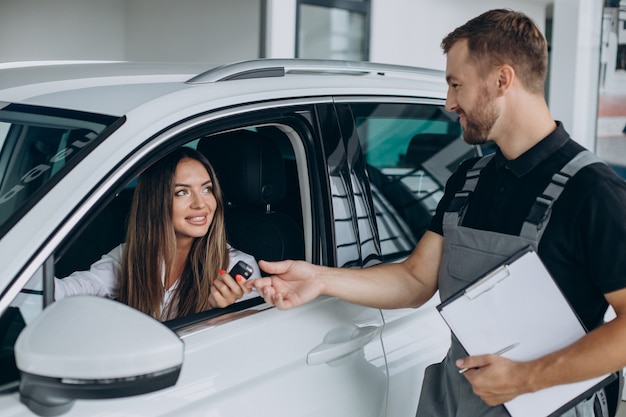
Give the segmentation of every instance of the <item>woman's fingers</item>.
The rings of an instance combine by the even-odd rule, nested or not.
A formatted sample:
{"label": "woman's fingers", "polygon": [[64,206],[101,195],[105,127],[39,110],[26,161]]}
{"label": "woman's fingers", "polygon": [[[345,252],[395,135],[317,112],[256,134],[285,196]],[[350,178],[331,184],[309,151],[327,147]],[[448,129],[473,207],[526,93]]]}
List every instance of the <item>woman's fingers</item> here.
{"label": "woman's fingers", "polygon": [[223,271],[220,271],[220,275],[212,282],[210,300],[215,307],[225,307],[233,303],[240,298],[246,293],[251,292],[243,284],[246,280],[241,276],[233,278]]}

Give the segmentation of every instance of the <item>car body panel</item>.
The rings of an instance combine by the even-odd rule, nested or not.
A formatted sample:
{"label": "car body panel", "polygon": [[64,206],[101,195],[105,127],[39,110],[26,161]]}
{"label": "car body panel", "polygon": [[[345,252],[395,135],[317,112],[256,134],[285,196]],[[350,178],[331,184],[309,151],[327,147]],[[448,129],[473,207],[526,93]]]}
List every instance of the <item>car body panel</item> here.
{"label": "car body panel", "polygon": [[[360,307],[335,299],[321,298],[301,308],[288,311],[279,311],[264,304],[248,311],[233,313],[234,317],[225,316],[192,326],[180,333],[185,346],[185,360],[181,374],[176,386],[152,393],[124,399],[100,400],[79,400],[65,416],[99,415],[105,406],[107,413],[117,415],[150,416],[186,416],[209,415],[236,416],[256,414],[266,415],[341,416],[354,414],[362,416],[384,416],[386,388],[386,366],[380,338],[382,319],[379,310]],[[358,328],[371,331],[368,339],[347,348],[347,354],[317,365],[307,365],[307,354],[324,342],[333,342],[338,346],[349,342]],[[0,409],[9,415],[31,415],[15,394],[0,396]]]}

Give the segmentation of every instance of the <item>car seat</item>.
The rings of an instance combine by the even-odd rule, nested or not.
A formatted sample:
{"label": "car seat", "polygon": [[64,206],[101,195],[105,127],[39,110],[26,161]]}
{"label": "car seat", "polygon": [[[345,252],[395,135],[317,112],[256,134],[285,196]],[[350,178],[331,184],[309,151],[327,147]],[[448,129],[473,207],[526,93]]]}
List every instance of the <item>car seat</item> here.
{"label": "car seat", "polygon": [[83,228],[70,245],[65,248],[60,258],[56,259],[55,266],[55,276],[60,278],[65,277],[76,271],[88,270],[92,264],[115,247],[123,242],[126,234],[127,224],[134,188],[125,188],[94,217],[89,219],[89,223]]}
{"label": "car seat", "polygon": [[422,164],[455,140],[459,138],[459,134],[446,134],[420,133],[413,136],[413,137],[409,143],[406,153],[406,164],[413,168],[419,168]]}
{"label": "car seat", "polygon": [[197,149],[207,157],[214,168],[224,196],[227,237],[230,244],[236,248],[254,256],[258,260],[304,259],[304,244],[302,227],[290,216],[274,207],[286,196],[286,176],[285,165],[278,147],[271,139],[257,132],[246,130],[239,130],[206,137],[199,141]]}

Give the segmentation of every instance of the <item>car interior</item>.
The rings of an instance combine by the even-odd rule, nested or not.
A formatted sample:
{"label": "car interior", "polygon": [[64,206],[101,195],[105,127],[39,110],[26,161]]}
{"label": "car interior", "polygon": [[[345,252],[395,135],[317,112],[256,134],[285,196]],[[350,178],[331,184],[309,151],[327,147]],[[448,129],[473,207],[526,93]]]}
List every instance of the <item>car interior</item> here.
{"label": "car interior", "polygon": [[[194,146],[208,158],[215,170],[224,195],[227,236],[229,243],[238,249],[250,254],[258,260],[304,259],[304,242],[300,196],[295,160],[288,138],[275,127],[263,127],[263,132],[246,129],[233,130],[203,137],[187,145]],[[55,276],[64,277],[77,270],[85,270],[102,256],[124,241],[128,215],[134,189],[133,182],[114,197],[84,228],[55,263]]]}
{"label": "car interior", "polygon": [[299,192],[295,170],[295,161],[283,159],[280,148],[275,141],[278,135],[274,134],[274,138],[259,131],[241,130],[226,132],[202,138],[196,148],[207,157],[216,171],[218,179],[223,191],[226,209],[226,227],[229,242],[235,247],[247,253],[253,254],[257,260],[262,259],[272,261],[287,259],[304,259],[304,240],[301,210],[299,210]]}

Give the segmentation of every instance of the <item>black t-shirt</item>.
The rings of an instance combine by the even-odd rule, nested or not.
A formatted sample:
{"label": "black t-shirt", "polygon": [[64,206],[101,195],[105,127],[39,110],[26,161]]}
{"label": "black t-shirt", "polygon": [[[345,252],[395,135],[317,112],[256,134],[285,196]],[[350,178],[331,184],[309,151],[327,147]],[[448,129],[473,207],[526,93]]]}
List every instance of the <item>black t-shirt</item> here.
{"label": "black t-shirt", "polygon": [[[626,287],[626,182],[615,174],[611,168],[604,164],[594,164],[580,170],[567,184],[563,192],[554,204],[552,214],[539,245],[538,254],[588,329],[594,328],[602,321],[607,305],[604,294]],[[571,139],[559,122],[557,130],[515,160],[507,161],[498,149],[495,156],[482,171],[476,190],[472,195],[463,222],[463,226],[513,235],[518,235],[535,199],[545,189],[553,175],[583,148]],[[443,236],[442,222],[443,215],[455,194],[464,184],[467,170],[474,164],[475,159],[463,163],[448,181],[445,192],[428,229]]]}

